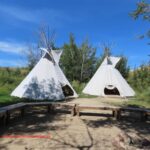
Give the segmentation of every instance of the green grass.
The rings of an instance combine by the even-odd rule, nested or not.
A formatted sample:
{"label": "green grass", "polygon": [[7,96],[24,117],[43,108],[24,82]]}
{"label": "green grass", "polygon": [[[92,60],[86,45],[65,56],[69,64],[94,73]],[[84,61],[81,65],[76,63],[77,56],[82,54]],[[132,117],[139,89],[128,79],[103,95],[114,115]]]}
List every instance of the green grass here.
{"label": "green grass", "polygon": [[0,96],[0,107],[12,104],[16,103],[21,102],[20,99],[13,98],[9,96],[5,95],[7,96]]}
{"label": "green grass", "polygon": [[128,102],[127,103],[128,106],[134,106],[139,107],[150,108],[150,102],[148,101],[146,101],[142,100],[144,101],[136,99],[135,100],[131,100]]}
{"label": "green grass", "polygon": [[98,96],[89,95],[81,93],[80,95],[79,93],[79,98],[96,98]]}
{"label": "green grass", "polygon": [[149,101],[141,100],[140,100],[136,98],[134,99],[130,99],[127,101],[122,100],[120,101],[116,101],[118,102],[111,100],[113,101],[108,101],[104,102],[104,103],[116,106],[125,107],[123,106],[133,107],[148,108],[150,108],[150,102]]}
{"label": "green grass", "polygon": [[10,94],[12,90],[6,87],[2,87],[4,88],[0,88],[0,107],[3,106],[4,106],[15,103],[20,102],[20,99],[16,98],[10,96]]}
{"label": "green grass", "polygon": [[[107,101],[103,102],[105,103],[116,106],[126,106],[139,107],[146,108],[150,108],[150,102],[148,101],[146,101],[142,100],[144,101],[137,99],[131,99],[128,101],[123,101],[125,100],[120,101],[116,101],[118,102],[111,100],[113,101]],[[17,98],[11,97],[8,93],[6,94],[5,92],[4,94],[0,94],[0,107],[12,104],[19,102],[24,101],[24,100]],[[93,96],[84,94],[80,94],[79,97],[80,98],[96,98],[96,96]]]}

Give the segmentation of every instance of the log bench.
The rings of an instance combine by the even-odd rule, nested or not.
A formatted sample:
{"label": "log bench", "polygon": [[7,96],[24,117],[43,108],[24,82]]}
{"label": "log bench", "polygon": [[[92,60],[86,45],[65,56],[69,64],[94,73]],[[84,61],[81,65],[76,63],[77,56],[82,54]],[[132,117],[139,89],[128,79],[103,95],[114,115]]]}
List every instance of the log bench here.
{"label": "log bench", "polygon": [[75,114],[78,116],[80,116],[81,111],[84,110],[111,110],[112,112],[112,116],[116,118],[117,120],[121,118],[121,114],[123,111],[126,112],[132,112],[139,113],[140,117],[141,122],[142,121],[146,121],[147,118],[150,114],[150,110],[139,108],[127,107],[123,107],[107,106],[89,106],[76,104],[75,109]]}
{"label": "log bench", "polygon": [[19,103],[3,107],[0,108],[0,118],[2,119],[3,125],[9,124],[8,123],[10,119],[10,116],[13,111],[19,110],[22,117],[24,116],[25,108],[28,107],[46,106],[47,107],[47,111],[50,113],[54,113],[54,111],[55,107],[62,106],[66,108],[64,109],[70,110],[70,111],[73,117],[76,113],[75,112],[75,108],[76,104],[72,103],[67,104],[65,103],[46,102],[31,102],[29,103]]}
{"label": "log bench", "polygon": [[111,110],[112,111],[112,115],[117,119],[121,118],[120,117],[120,112],[121,114],[120,109],[120,107],[106,106],[93,106],[79,105],[77,104],[75,109],[77,116],[80,116],[80,112],[83,110]]}
{"label": "log bench", "polygon": [[34,102],[32,103],[26,103],[26,106],[29,107],[30,105],[30,107],[45,106],[47,107],[47,111],[50,113],[54,113],[55,108],[58,107],[62,107],[62,106],[66,108],[64,109],[70,110],[72,116],[76,115],[75,114],[75,108],[76,104],[72,103],[67,104],[65,103],[51,102]]}
{"label": "log bench", "polygon": [[149,114],[150,116],[150,110],[141,108],[125,107],[123,107],[122,106],[121,111],[130,112],[140,113],[139,114],[141,122],[142,121],[146,121],[148,117]]}
{"label": "log bench", "polygon": [[70,111],[72,115],[73,116],[78,115],[76,116],[80,116],[81,111],[84,110],[108,110],[112,111],[112,115],[117,119],[120,119],[121,117],[121,113],[124,112],[136,112],[140,114],[141,121],[146,121],[146,120],[150,114],[150,110],[146,109],[138,108],[128,107],[124,107],[106,106],[91,106],[81,105],[73,103],[67,103],[49,102],[30,102],[28,103],[19,103],[3,107],[0,108],[0,118],[2,118],[2,122],[5,126],[8,123],[10,118],[11,112],[18,110],[19,110],[22,117],[24,116],[24,112],[26,107],[46,106],[49,113],[54,113],[55,107],[62,107],[62,105],[65,109]]}
{"label": "log bench", "polygon": [[26,104],[24,103],[16,103],[18,104],[14,104],[0,108],[0,114],[3,115],[1,114],[5,115],[3,117],[3,123],[6,124],[9,122],[10,118],[11,111],[12,112],[18,110],[19,110],[22,117],[24,116],[24,111]]}

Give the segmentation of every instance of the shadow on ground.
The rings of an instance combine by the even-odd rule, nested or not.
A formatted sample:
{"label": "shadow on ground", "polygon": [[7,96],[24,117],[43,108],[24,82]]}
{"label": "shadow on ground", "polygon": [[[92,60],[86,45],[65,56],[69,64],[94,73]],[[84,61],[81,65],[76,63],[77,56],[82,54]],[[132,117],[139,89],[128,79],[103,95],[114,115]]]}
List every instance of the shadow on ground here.
{"label": "shadow on ground", "polygon": [[44,109],[40,108],[42,109],[38,110],[40,109],[36,109],[32,110],[32,111],[28,109],[25,114],[23,118],[21,118],[17,112],[11,116],[11,118],[8,125],[5,127],[1,125],[0,132],[0,134],[1,136],[6,133],[9,134],[33,134],[37,132],[42,132],[50,130],[48,129],[55,130],[61,130],[66,128],[66,125],[62,126],[64,125],[59,126],[55,125],[56,126],[51,126],[51,123],[57,121],[64,121],[65,119],[63,110],[62,112],[58,114],[58,112],[53,113],[49,113]]}
{"label": "shadow on ground", "polygon": [[[145,137],[149,136],[150,130],[150,121],[144,122],[140,122],[137,118],[131,117],[124,115],[121,120],[116,121],[118,120],[113,119],[111,114],[89,113],[81,113],[81,117],[80,118],[76,117],[72,117],[71,127],[72,125],[73,127],[70,133],[68,129],[70,127],[70,123],[66,123],[67,118],[67,115],[64,115],[64,111],[61,111],[61,113],[56,113],[52,114],[48,113],[47,112],[45,108],[37,108],[31,110],[31,108],[27,110],[26,111],[24,118],[15,117],[19,115],[18,114],[14,114],[11,119],[10,124],[6,127],[1,127],[0,130],[0,134],[1,136],[6,134],[21,135],[25,135],[42,134],[46,134],[50,131],[56,134],[56,138],[51,139],[48,143],[48,148],[53,149],[58,149],[57,145],[62,147],[58,147],[64,149],[70,148],[68,149],[89,150],[96,147],[98,149],[101,143],[102,144],[108,148],[107,146],[110,146],[110,144],[107,145],[108,141],[107,140],[109,139],[101,139],[103,140],[94,137],[94,133],[92,133],[92,130],[97,130],[104,127],[104,128],[111,129],[111,127],[117,127],[122,130],[128,133],[129,132],[134,132],[139,135],[143,137],[145,136]],[[6,143],[0,145],[0,149],[2,149],[7,150],[7,146],[15,141],[14,138]],[[78,129],[84,132],[84,136],[82,132],[77,133]],[[19,140],[17,141],[19,144],[23,141]],[[66,134],[62,135],[63,131]],[[40,142],[42,146],[42,141],[40,141]],[[52,145],[52,142],[54,142],[54,145]],[[84,140],[83,144],[81,141]],[[111,143],[111,141],[108,142]]]}

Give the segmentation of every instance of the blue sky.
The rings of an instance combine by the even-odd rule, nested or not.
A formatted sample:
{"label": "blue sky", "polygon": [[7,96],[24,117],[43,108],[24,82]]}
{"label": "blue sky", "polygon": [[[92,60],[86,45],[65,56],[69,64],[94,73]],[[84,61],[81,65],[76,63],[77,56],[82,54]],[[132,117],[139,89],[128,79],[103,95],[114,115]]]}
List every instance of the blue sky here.
{"label": "blue sky", "polygon": [[41,24],[46,24],[56,31],[56,46],[62,46],[64,42],[68,42],[69,38],[69,33],[71,32],[75,35],[77,43],[80,44],[87,36],[91,44],[95,47],[97,47],[97,57],[102,53],[101,44],[106,42],[112,43],[112,51],[114,55],[125,54],[128,58],[130,67],[133,68],[145,62],[149,59],[147,55],[150,53],[150,46],[147,45],[149,39],[140,40],[136,37],[141,34],[145,33],[149,28],[149,23],[145,22],[140,19],[135,21],[129,15],[136,7],[137,0],[62,0],[64,1],[58,0],[0,0],[0,5],[0,66],[11,66],[16,67],[25,65],[25,61],[23,57],[22,51],[27,50],[27,44],[36,42],[36,38],[35,34],[38,30]]}

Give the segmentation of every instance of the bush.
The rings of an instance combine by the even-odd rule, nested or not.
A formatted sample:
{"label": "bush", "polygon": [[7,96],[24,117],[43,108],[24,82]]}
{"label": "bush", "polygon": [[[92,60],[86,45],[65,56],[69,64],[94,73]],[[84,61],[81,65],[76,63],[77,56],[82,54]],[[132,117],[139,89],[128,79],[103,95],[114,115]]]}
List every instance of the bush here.
{"label": "bush", "polygon": [[72,85],[75,90],[78,94],[81,94],[83,89],[84,89],[84,88],[86,84],[84,83],[80,83],[79,81],[75,80],[72,82]]}
{"label": "bush", "polygon": [[141,91],[137,92],[137,98],[138,100],[143,101],[150,102],[150,87],[148,87],[148,88]]}

